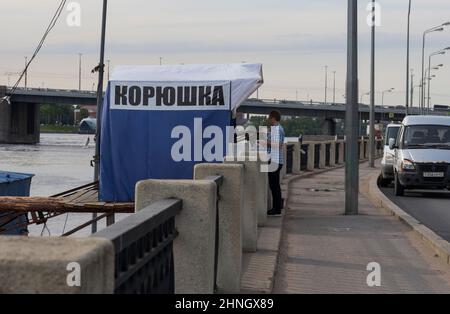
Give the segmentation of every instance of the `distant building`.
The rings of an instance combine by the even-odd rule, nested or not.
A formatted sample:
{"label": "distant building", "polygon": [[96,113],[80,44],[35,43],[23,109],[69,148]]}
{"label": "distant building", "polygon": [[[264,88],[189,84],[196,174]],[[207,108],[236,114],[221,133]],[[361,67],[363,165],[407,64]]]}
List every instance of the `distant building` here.
{"label": "distant building", "polygon": [[87,110],[89,114],[89,118],[96,118],[97,110],[97,109],[96,105],[83,105],[85,106],[80,106],[81,109],[85,109]]}

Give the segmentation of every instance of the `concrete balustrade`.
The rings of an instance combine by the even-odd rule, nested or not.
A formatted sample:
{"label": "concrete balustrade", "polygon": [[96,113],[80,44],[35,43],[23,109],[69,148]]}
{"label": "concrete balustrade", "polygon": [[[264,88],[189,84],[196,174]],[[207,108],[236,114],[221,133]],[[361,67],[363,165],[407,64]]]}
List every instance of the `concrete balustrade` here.
{"label": "concrete balustrade", "polygon": [[[257,245],[257,236],[258,220],[261,220],[261,224],[264,224],[267,218],[267,210],[264,210],[266,207],[264,203],[268,195],[260,194],[259,191],[267,191],[267,187],[262,186],[266,181],[261,182],[261,165],[256,159],[256,155],[247,154],[242,158],[237,158],[234,156],[228,156],[224,159],[226,164],[242,164],[244,170],[243,189],[245,197],[243,201],[242,214],[242,247],[245,252],[255,252]],[[245,162],[240,160],[245,159]],[[261,213],[265,211],[265,214]]]}
{"label": "concrete balustrade", "polygon": [[313,142],[311,143],[306,143],[308,146],[308,152],[307,169],[309,171],[313,171],[315,167],[315,143]]}
{"label": "concrete balustrade", "polygon": [[214,292],[214,266],[217,187],[213,181],[193,180],[146,180],[139,182],[136,186],[136,194],[135,207],[137,212],[156,201],[168,198],[177,198],[182,200],[183,208],[180,214],[175,219],[176,228],[179,233],[173,244],[173,249],[175,277],[175,294],[210,294]]}
{"label": "concrete balustrade", "polygon": [[[244,251],[253,252],[257,249],[258,226],[264,226],[267,221],[267,210],[271,208],[271,197],[268,187],[268,172],[262,171],[264,163],[258,157],[255,152],[242,155],[239,162],[235,157],[226,157],[223,164],[198,164],[194,170],[194,180],[147,180],[139,182],[136,186],[135,210],[139,211],[157,201],[168,198],[182,199],[182,212],[175,218],[176,228],[179,233],[173,244],[175,293],[209,294],[214,292],[214,260],[216,245],[216,219],[217,201],[219,210],[217,283],[218,293],[239,293],[242,268],[242,256]],[[0,237],[0,293],[112,293],[114,288],[114,247],[110,241],[99,238],[76,239],[72,238],[36,238]],[[304,142],[307,147],[307,170],[311,171],[316,168],[316,145],[320,146],[318,168],[332,167],[345,162],[345,140]],[[66,284],[69,273],[67,267],[72,261],[81,265],[81,285],[72,287]],[[302,158],[300,142],[293,143],[292,169],[294,174],[301,172],[300,166]],[[360,158],[365,159],[368,155],[368,139],[360,139]],[[222,185],[218,188],[214,182],[204,178],[220,175],[224,178]],[[380,156],[380,151],[376,150],[376,156]],[[327,163],[327,149],[330,157]]]}
{"label": "concrete balustrade", "polygon": [[339,143],[339,153],[338,162],[339,164],[343,164],[345,160],[345,141],[338,141]]}
{"label": "concrete balustrade", "polygon": [[238,164],[200,164],[195,166],[194,173],[194,179],[197,180],[205,179],[206,177],[219,175],[223,176],[223,182],[219,189],[219,199],[218,203],[219,213],[219,234],[217,280],[218,293],[239,293],[240,289],[240,277],[242,265],[242,229],[247,228],[242,222],[242,216],[244,212],[244,196],[247,191],[244,185],[244,165]]}
{"label": "concrete balustrade", "polygon": [[365,159],[364,144],[364,140],[359,140],[359,159],[361,160]]}
{"label": "concrete balustrade", "polygon": [[[297,142],[288,143],[284,146],[286,147],[290,145],[294,146],[292,160],[292,170],[293,174],[300,173],[301,171],[301,164],[302,158],[307,158],[306,167],[306,171],[312,171],[315,169],[323,169],[329,167],[334,167],[337,165],[342,165],[345,161],[345,152],[346,140],[335,140],[333,141],[307,141],[302,144],[307,146],[307,156],[303,157],[301,153],[301,145]],[[362,138],[358,140],[359,150],[359,160],[365,160],[369,158],[369,140],[366,138]],[[375,153],[375,157],[380,157],[383,151],[377,149]],[[282,178],[286,176],[285,170],[281,174]],[[320,146],[320,150],[316,151],[316,146]],[[317,153],[319,154],[318,163],[317,162]],[[327,157],[329,153],[329,162]]]}
{"label": "concrete balustrade", "polygon": [[108,294],[112,294],[114,287],[114,248],[112,242],[105,239],[93,238],[76,239],[72,238],[36,238],[0,236],[0,294]]}
{"label": "concrete balustrade", "polygon": [[302,170],[300,168],[302,155],[301,152],[301,147],[300,143],[294,143],[293,160],[293,167],[292,169],[293,173],[298,173]]}
{"label": "concrete balustrade", "polygon": [[330,167],[334,167],[336,164],[336,141],[332,142],[330,142]]}
{"label": "concrete balustrade", "polygon": [[328,143],[321,143],[320,146],[320,152],[319,165],[319,169],[323,169],[326,168],[326,144]]}

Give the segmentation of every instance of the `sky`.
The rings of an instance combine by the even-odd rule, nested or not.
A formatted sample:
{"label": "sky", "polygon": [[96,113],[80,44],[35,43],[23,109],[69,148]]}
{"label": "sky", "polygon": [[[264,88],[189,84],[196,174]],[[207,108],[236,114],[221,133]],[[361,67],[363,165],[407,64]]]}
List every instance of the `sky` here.
{"label": "sky", "polygon": [[[141,0],[109,0],[105,59],[110,60],[111,70],[117,65],[130,65],[163,64],[259,62],[263,64],[265,84],[259,91],[259,98],[274,99],[325,101],[325,66],[328,66],[328,80],[327,101],[333,98],[333,71],[336,71],[336,102],[344,102],[346,67],[346,55],[347,1],[342,0]],[[93,90],[97,77],[89,71],[98,63],[102,0],[78,0],[81,10],[81,26],[71,26],[66,22],[71,11],[65,10],[37,57],[28,70],[28,87],[37,87],[78,89],[78,71],[79,53],[82,53],[82,89]],[[23,70],[25,56],[31,55],[61,0],[0,0],[0,28],[2,32],[2,44],[0,50],[0,85],[12,85],[18,78],[14,73]],[[406,28],[408,0],[379,0],[381,23],[376,30],[376,88],[377,104],[381,103],[381,91],[394,88],[394,92],[385,94],[385,105],[400,105],[405,103],[406,75]],[[450,0],[412,0],[411,35],[411,66],[415,74],[415,84],[420,84],[422,32],[450,20]],[[367,22],[369,0],[359,0],[359,75],[361,96],[369,91],[370,76],[370,29]],[[450,52],[446,55],[434,57],[433,64],[444,64],[432,82],[432,104],[450,104]],[[428,35],[426,55],[450,46],[450,26],[445,31]],[[418,103],[418,87],[413,102]],[[362,96],[364,104],[369,101],[368,96]]]}

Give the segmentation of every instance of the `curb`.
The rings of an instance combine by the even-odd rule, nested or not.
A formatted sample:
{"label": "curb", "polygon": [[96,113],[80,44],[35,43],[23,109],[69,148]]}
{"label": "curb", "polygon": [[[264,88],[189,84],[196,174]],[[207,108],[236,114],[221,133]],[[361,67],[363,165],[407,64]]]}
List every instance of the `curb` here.
{"label": "curb", "polygon": [[450,243],[445,240],[413,217],[404,211],[387,197],[383,193],[378,187],[377,181],[380,174],[376,174],[371,176],[368,183],[367,197],[371,200],[373,204],[380,208],[387,210],[390,214],[394,216],[409,227],[430,247],[434,250],[441,260],[450,266]]}

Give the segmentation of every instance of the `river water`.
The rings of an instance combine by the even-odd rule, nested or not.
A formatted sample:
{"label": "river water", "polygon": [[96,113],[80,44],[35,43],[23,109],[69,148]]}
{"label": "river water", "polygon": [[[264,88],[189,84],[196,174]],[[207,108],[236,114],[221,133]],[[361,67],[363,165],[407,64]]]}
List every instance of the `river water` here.
{"label": "river water", "polygon": [[[92,135],[66,134],[41,134],[41,143],[34,145],[0,145],[0,170],[7,171],[30,173],[35,175],[32,180],[31,191],[31,196],[49,196],[89,183],[93,181],[94,168],[90,167],[90,162],[95,152],[95,143]],[[29,226],[30,235],[58,236],[62,234],[63,230],[67,231],[76,226],[89,220],[91,214],[69,214],[50,219],[46,226]],[[90,229],[88,228],[76,234],[78,236],[85,236],[89,234]],[[104,223],[98,225],[102,229]]]}
{"label": "river water", "polygon": [[[66,134],[41,134],[41,142],[36,145],[10,145],[0,144],[0,170],[17,172],[30,173],[35,175],[32,180],[31,191],[31,196],[51,196],[91,182],[93,181],[94,169],[90,166],[90,162],[95,152],[95,143],[92,135]],[[72,213],[68,215],[63,215],[50,219],[46,225],[33,225],[28,228],[31,236],[57,236],[91,219],[91,214],[76,214]],[[90,234],[90,227],[75,234],[75,236],[86,236]],[[126,214],[116,215],[116,221],[125,218]],[[100,221],[99,230],[105,227],[105,221]]]}

